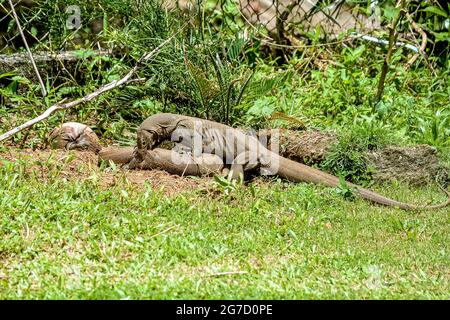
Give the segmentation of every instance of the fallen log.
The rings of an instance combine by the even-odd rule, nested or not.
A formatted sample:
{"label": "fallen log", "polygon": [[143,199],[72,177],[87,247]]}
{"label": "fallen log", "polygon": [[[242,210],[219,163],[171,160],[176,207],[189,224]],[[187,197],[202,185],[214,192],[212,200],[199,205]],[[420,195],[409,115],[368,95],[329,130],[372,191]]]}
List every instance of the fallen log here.
{"label": "fallen log", "polygon": [[[33,52],[33,57],[37,63],[45,63],[51,61],[76,61],[88,57],[106,56],[112,54],[112,51],[108,50],[88,50],[84,51],[80,50],[72,51],[59,52],[59,53],[43,51],[37,52]],[[31,63],[28,53],[24,52],[22,53],[4,54],[0,55],[0,70],[8,66],[12,67],[19,64],[27,63]]]}
{"label": "fallen log", "polygon": [[[68,77],[73,78],[77,72],[78,62],[85,59],[111,55],[113,51],[101,50],[80,50],[76,51],[68,51],[56,53],[47,51],[33,52],[33,56],[36,66],[39,70],[40,74],[44,79],[57,74],[61,77]],[[33,66],[28,54],[21,52],[22,53],[4,54],[0,55],[0,74],[5,74],[18,75],[24,77],[33,82],[37,82],[39,80],[37,75],[34,71]]]}

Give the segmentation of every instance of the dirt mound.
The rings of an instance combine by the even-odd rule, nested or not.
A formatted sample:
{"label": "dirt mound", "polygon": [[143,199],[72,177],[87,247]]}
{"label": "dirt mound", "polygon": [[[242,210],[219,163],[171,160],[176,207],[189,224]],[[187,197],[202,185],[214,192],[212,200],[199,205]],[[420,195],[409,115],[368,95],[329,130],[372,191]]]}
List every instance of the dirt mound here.
{"label": "dirt mound", "polygon": [[411,184],[418,185],[434,182],[437,177],[442,183],[448,183],[450,176],[448,171],[439,161],[436,148],[426,145],[419,145],[409,147],[389,146],[379,151],[367,153],[369,164],[375,168],[374,179],[377,182],[393,181],[394,180],[405,181]]}
{"label": "dirt mound", "polygon": [[259,138],[267,139],[269,147],[273,150],[278,143],[279,147],[279,154],[292,160],[309,165],[319,163],[324,160],[326,154],[332,145],[337,142],[337,136],[331,133],[313,130],[309,131],[299,131],[284,129],[278,129],[278,136],[274,130],[264,130],[259,133]]}
{"label": "dirt mound", "polygon": [[[436,149],[428,145],[419,145],[410,147],[390,146],[377,151],[367,153],[368,165],[374,168],[374,180],[379,183],[385,182],[400,181],[406,182],[415,185],[420,185],[434,182],[437,177],[444,185],[450,183],[450,175],[449,170],[440,164]],[[300,131],[280,129],[277,134],[272,130],[262,130],[258,138],[267,139],[269,147],[272,149],[279,143],[279,154],[285,157],[295,161],[310,165],[319,163],[325,159],[327,153],[330,149],[338,140],[337,136],[331,133],[316,131]]]}
{"label": "dirt mound", "polygon": [[98,167],[98,156],[92,152],[56,150],[47,150],[15,149],[11,148],[6,152],[0,153],[0,166],[4,165],[1,160],[5,160],[17,164],[24,164],[25,173],[36,175],[44,181],[56,174],[61,177],[70,180],[79,180],[90,179],[94,176],[103,187],[107,188],[115,185],[119,183],[124,183],[132,185],[136,187],[145,189],[147,184],[157,190],[162,189],[166,195],[170,195],[184,191],[191,191],[195,189],[208,189],[212,181],[210,178],[188,177],[182,177],[159,170],[148,170],[136,171],[119,168],[115,169],[108,168],[103,170]]}

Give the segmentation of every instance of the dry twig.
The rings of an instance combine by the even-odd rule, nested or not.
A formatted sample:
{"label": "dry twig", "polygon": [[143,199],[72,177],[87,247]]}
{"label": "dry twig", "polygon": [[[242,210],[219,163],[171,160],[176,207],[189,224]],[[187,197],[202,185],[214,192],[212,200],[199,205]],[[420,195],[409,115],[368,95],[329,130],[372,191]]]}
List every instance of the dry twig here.
{"label": "dry twig", "polygon": [[406,68],[408,68],[418,59],[419,55],[423,56],[429,68],[433,71],[434,71],[429,63],[427,54],[425,52],[426,47],[427,43],[427,36],[423,29],[419,27],[415,21],[412,18],[410,14],[406,13],[406,16],[411,25],[413,29],[421,35],[422,39],[421,45],[419,49],[419,52],[414,55],[406,64]]}
{"label": "dry twig", "polygon": [[207,275],[210,277],[222,276],[233,275],[246,274],[249,272],[245,271],[231,271],[227,272],[220,272],[214,273]]}
{"label": "dry twig", "polygon": [[45,88],[45,86],[39,72],[30,49],[28,45],[27,41],[22,29],[17,13],[16,14],[14,3],[13,5],[12,0],[8,0],[9,3],[11,8],[11,11],[16,22],[18,29],[23,41],[27,51],[31,62],[37,77],[39,81],[43,97],[47,97],[47,92]]}
{"label": "dry twig", "polygon": [[174,225],[164,230],[153,235],[149,237],[149,239],[153,238],[168,232],[173,229],[179,227],[179,225]]}
{"label": "dry twig", "polygon": [[155,55],[177,35],[176,33],[167,39],[156,48],[152,51],[143,55],[132,69],[122,79],[113,81],[101,87],[97,90],[91,93],[86,96],[76,100],[67,103],[63,103],[64,100],[57,103],[53,105],[42,113],[42,114],[35,118],[26,122],[23,124],[7,132],[0,136],[0,141],[2,141],[25,129],[30,127],[39,122],[47,118],[54,112],[58,110],[65,110],[90,101],[97,97],[105,92],[109,91],[122,85],[135,80],[131,80],[131,78],[135,73],[138,69],[141,63],[147,61]]}

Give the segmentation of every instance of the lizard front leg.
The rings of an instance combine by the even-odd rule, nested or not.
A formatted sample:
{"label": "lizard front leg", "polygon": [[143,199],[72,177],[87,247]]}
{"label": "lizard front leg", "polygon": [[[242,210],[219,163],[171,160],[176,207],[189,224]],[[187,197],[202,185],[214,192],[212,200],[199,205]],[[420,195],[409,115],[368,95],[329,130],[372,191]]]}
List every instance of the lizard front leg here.
{"label": "lizard front leg", "polygon": [[133,154],[133,159],[130,161],[129,166],[130,169],[134,169],[139,168],[147,155],[147,151],[153,149],[156,145],[158,136],[155,131],[150,131],[139,128],[137,132],[137,145],[134,149]]}
{"label": "lizard front leg", "polygon": [[224,165],[223,161],[219,156],[212,154],[207,153],[203,153],[198,157],[193,157],[193,161],[197,164],[200,174],[209,176],[215,174],[219,174],[226,175],[228,172]]}

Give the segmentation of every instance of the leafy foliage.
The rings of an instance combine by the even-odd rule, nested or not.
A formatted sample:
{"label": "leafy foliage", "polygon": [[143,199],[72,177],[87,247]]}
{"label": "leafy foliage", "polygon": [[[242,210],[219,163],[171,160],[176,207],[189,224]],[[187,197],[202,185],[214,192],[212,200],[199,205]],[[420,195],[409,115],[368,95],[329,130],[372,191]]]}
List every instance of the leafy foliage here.
{"label": "leafy foliage", "polygon": [[[338,129],[356,128],[355,124],[362,124],[370,131],[382,130],[400,143],[430,143],[446,153],[450,140],[448,126],[450,64],[443,53],[444,64],[429,71],[424,63],[408,70],[403,67],[407,58],[401,50],[395,51],[383,100],[374,106],[373,99],[385,49],[369,43],[338,44],[327,49],[319,47],[296,51],[289,59],[273,59],[274,54],[266,55],[267,50],[235,16],[237,12],[234,1],[204,1],[201,9],[184,12],[166,10],[160,1],[104,0],[100,2],[47,0],[37,2],[35,6],[20,12],[22,20],[31,22],[24,29],[33,31],[40,40],[34,43],[33,49],[76,49],[81,58],[72,71],[47,74],[48,98],[41,99],[36,81],[14,72],[3,73],[0,80],[2,126],[10,127],[40,112],[52,104],[64,98],[73,99],[91,92],[100,86],[123,76],[143,53],[156,46],[169,36],[180,30],[173,43],[162,50],[160,54],[141,69],[138,76],[147,79],[109,93],[84,107],[52,116],[47,124],[39,124],[35,129],[51,127],[62,121],[75,120],[87,123],[108,139],[116,139],[127,134],[123,128],[128,127],[130,135],[142,119],[156,112],[173,112],[202,117],[234,125],[258,127],[288,125],[273,115],[280,114],[299,120],[307,126]],[[414,3],[410,9],[419,8],[412,17],[430,33],[434,21],[433,33],[442,30],[447,8],[438,1]],[[73,3],[80,7],[83,28],[76,31],[67,29],[65,8]],[[381,6],[387,20],[394,2],[382,1]],[[110,56],[96,56],[93,51],[99,47],[114,51]],[[32,137],[33,145],[40,144],[40,138]],[[401,26],[405,31],[409,22],[405,20]],[[38,132],[38,136],[44,137],[45,133]]]}
{"label": "leafy foliage", "polygon": [[[343,178],[343,179],[360,184],[366,185],[371,181],[372,169],[367,164],[365,153],[368,149],[368,140],[360,136],[354,132],[346,133],[339,139],[338,143],[333,146],[327,154],[326,159],[320,164],[321,168]],[[345,191],[347,189],[343,188],[341,189]]]}

